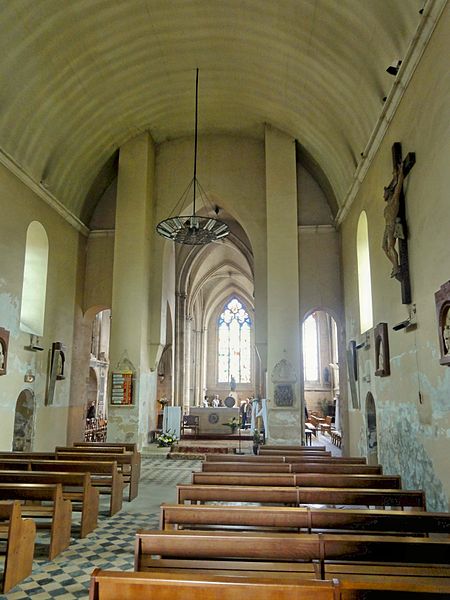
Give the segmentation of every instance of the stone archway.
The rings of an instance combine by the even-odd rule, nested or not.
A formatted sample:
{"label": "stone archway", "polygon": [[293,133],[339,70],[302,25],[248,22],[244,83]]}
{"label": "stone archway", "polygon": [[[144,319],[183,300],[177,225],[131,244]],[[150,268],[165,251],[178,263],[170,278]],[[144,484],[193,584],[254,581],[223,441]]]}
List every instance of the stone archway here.
{"label": "stone archway", "polygon": [[32,449],[34,434],[35,404],[35,397],[33,391],[29,389],[25,389],[20,392],[16,403],[12,449],[14,451],[21,451],[30,452]]}
{"label": "stone archway", "polygon": [[366,408],[367,430],[367,458],[369,466],[378,464],[377,434],[377,428],[376,409],[374,397],[371,392],[368,392],[366,398]]}

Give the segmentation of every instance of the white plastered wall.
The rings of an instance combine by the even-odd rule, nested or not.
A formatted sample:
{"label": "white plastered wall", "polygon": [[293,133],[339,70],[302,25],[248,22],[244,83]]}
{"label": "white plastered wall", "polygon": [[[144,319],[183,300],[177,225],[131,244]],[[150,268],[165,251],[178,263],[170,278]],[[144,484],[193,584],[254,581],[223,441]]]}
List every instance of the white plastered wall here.
{"label": "white plastered wall", "polygon": [[[388,322],[389,334],[391,376],[383,378],[374,377],[374,343],[371,335],[371,348],[359,351],[361,410],[350,410],[350,450],[352,454],[366,454],[365,398],[369,389],[375,398],[378,432],[378,454],[386,473],[401,473],[404,487],[426,490],[428,509],[447,510],[450,487],[450,471],[447,466],[450,449],[450,369],[439,365],[438,331],[435,311],[434,294],[450,277],[449,262],[449,242],[450,220],[449,204],[450,172],[448,165],[450,150],[450,80],[448,72],[450,6],[447,6],[391,124],[342,228],[347,340],[359,338],[359,318],[356,258],[356,228],[361,209],[367,210],[372,276],[374,323]],[[409,229],[409,258],[413,301],[417,307],[417,331],[393,331],[391,327],[408,317],[407,308],[401,304],[400,283],[390,278],[391,264],[380,249],[385,225],[383,215],[383,188],[392,177],[391,146],[396,140],[402,143],[404,156],[411,151],[415,151],[417,161],[405,184],[407,222]]]}

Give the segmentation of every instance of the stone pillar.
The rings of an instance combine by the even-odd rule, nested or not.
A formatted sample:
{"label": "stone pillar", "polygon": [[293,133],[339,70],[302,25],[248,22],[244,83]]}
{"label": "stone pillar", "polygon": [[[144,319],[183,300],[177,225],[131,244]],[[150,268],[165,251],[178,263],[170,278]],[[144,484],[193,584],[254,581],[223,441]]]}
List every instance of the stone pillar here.
{"label": "stone pillar", "polygon": [[268,372],[267,385],[269,428],[269,440],[274,443],[300,443],[302,438],[303,416],[299,382],[300,344],[299,287],[298,234],[295,140],[289,136],[267,125],[265,134],[266,183],[267,247],[267,320],[268,332],[267,365]]}
{"label": "stone pillar", "polygon": [[110,362],[112,371],[127,365],[134,370],[133,393],[133,404],[129,406],[109,406],[108,425],[108,441],[136,441],[141,446],[145,443],[148,430],[150,395],[155,393],[156,373],[150,373],[147,339],[150,280],[151,238],[153,229],[152,214],[154,187],[154,144],[148,133],[144,133],[125,143],[120,150],[116,212],[112,298]]}
{"label": "stone pillar", "polygon": [[174,392],[174,405],[179,406],[183,406],[185,393],[184,383],[185,379],[184,375],[186,366],[185,361],[185,348],[186,326],[186,294],[182,292],[176,292],[175,297],[175,349]]}

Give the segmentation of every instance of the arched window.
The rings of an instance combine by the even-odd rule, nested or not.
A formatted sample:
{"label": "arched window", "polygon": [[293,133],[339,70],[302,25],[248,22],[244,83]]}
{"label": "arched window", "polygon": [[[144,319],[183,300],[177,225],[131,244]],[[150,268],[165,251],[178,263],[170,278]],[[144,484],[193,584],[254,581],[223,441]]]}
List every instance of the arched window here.
{"label": "arched window", "polygon": [[315,313],[313,313],[303,321],[303,353],[304,375],[304,380],[310,382],[317,382],[319,379],[319,362],[318,357],[319,353],[318,342],[318,335],[317,318]]}
{"label": "arched window", "polygon": [[358,276],[359,303],[360,317],[360,332],[363,333],[373,327],[372,298],[370,258],[369,249],[368,226],[367,217],[365,211],[362,211],[359,218],[357,230],[357,254]]}
{"label": "arched window", "polygon": [[20,320],[20,329],[25,332],[39,336],[43,335],[47,277],[48,255],[48,240],[46,232],[43,226],[38,221],[32,221],[28,227],[26,239],[25,259],[23,279],[22,298]]}
{"label": "arched window", "polygon": [[243,305],[237,298],[232,298],[227,304],[219,318],[218,325],[218,382],[223,383],[230,382],[232,376],[237,383],[250,383],[251,371],[251,344],[250,335],[251,321],[248,314]]}

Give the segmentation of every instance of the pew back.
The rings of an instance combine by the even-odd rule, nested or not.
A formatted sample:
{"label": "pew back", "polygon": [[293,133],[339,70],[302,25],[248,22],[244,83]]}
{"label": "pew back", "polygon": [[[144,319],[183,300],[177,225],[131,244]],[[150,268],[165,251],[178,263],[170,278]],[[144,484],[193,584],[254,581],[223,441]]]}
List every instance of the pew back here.
{"label": "pew back", "polygon": [[199,574],[178,574],[169,572],[148,574],[144,573],[124,573],[96,570],[92,573],[89,600],[116,600],[121,597],[129,600],[147,598],[169,598],[173,600],[218,600],[240,600],[250,594],[259,600],[308,600],[312,597],[316,600],[339,600],[339,587],[337,582],[312,580],[302,581],[295,581],[275,576],[262,580],[250,575],[237,577],[221,575]]}

